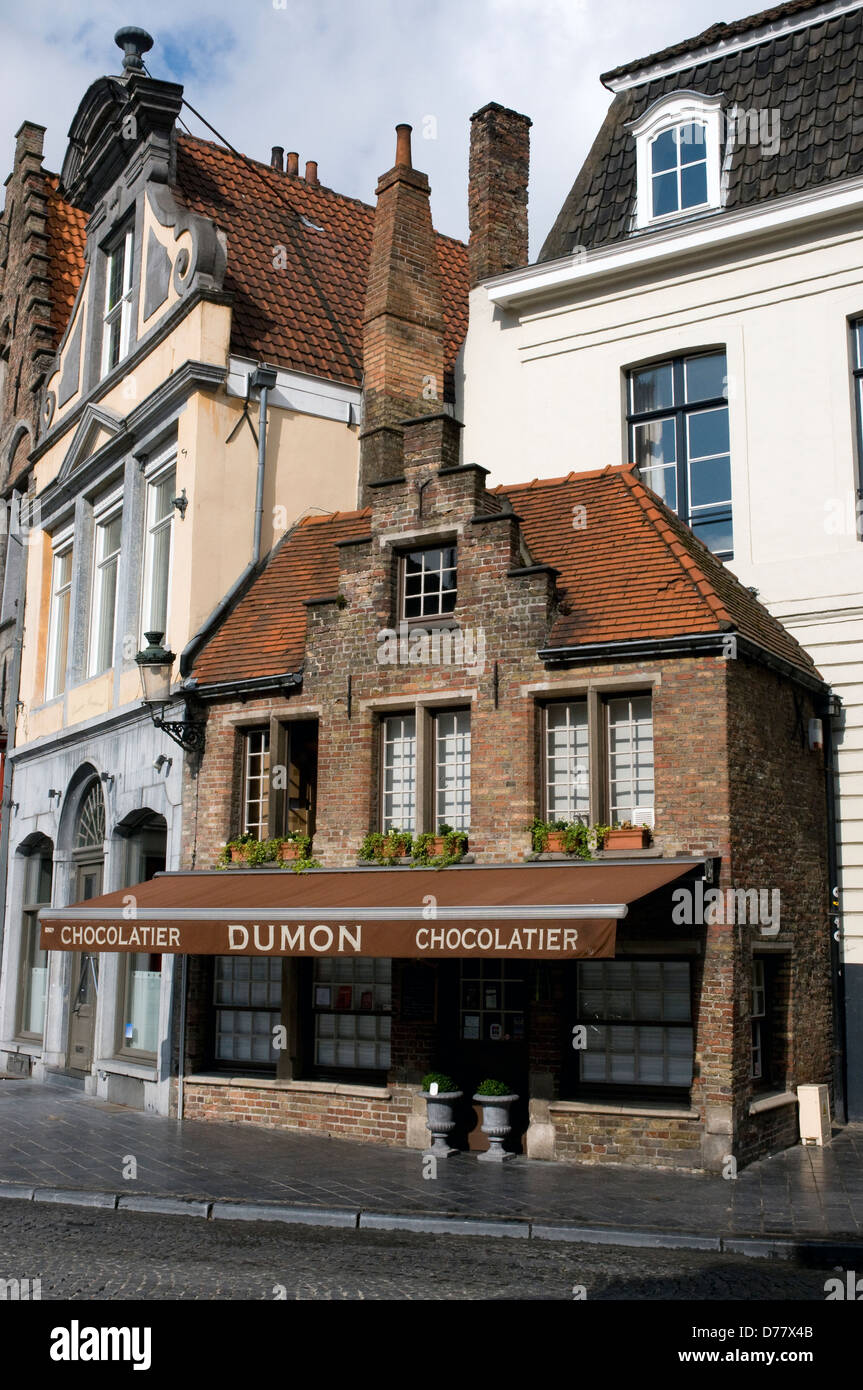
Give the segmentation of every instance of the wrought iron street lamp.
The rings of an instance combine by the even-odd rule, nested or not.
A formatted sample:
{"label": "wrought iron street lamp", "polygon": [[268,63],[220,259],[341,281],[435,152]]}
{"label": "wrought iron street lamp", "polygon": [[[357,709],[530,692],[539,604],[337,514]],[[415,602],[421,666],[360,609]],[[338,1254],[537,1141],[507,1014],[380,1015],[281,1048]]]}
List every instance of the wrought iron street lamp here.
{"label": "wrought iron street lamp", "polygon": [[144,703],[148,708],[154,726],[166,732],[171,739],[187,751],[203,751],[205,722],[188,718],[181,720],[165,720],[163,716],[164,709],[171,701],[171,680],[175,657],[174,653],[162,646],[163,632],[146,632],[145,637],[148,645],[136,654],[135,659],[140,672]]}

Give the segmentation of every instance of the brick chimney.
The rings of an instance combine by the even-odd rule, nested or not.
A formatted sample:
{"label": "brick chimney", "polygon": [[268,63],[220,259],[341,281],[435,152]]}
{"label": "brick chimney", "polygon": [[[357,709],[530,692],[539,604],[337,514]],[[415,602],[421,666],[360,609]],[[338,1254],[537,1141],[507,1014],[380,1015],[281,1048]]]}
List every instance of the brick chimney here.
{"label": "brick chimney", "polygon": [[412,167],[409,125],[397,126],[396,164],[379,179],[363,326],[363,428],[361,436],[360,497],[363,506],[368,484],[400,476],[403,470],[402,421],[441,411],[444,385],[443,313],[437,253],[429,200],[430,189],[427,176]]}
{"label": "brick chimney", "polygon": [[471,288],[483,280],[528,263],[528,219],[529,131],[532,123],[528,117],[490,102],[471,117],[469,180],[469,264]]}

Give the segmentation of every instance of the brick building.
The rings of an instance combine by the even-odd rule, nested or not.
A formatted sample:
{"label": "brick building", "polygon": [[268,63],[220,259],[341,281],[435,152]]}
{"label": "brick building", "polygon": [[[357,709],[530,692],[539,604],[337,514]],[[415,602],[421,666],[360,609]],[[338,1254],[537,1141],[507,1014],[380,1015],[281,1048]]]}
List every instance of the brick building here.
{"label": "brick building", "polygon": [[[275,548],[262,572],[196,656],[191,680],[207,721],[204,751],[184,764],[183,869],[135,888],[131,924],[120,922],[121,892],[76,909],[42,912],[47,943],[71,950],[76,931],[115,951],[142,932],[188,962],[171,1026],[179,1057],[176,1106],[184,1116],[263,1124],[422,1148],[427,1141],[420,1080],[432,1066],[451,1072],[467,1097],[485,1075],[503,1080],[519,1094],[512,1143],[530,1156],[722,1171],[797,1139],[796,1085],[830,1080],[832,1025],[823,753],[817,733],[829,693],[808,655],[630,467],[612,467],[491,489],[484,468],[459,460],[459,421],[429,403],[423,384],[442,371],[440,290],[429,242],[428,195],[402,130],[395,169],[380,182],[364,331],[365,411],[358,510],[305,519]],[[524,118],[489,107],[473,125],[472,177],[483,159],[496,166],[472,207],[472,263],[489,273],[527,248],[501,239],[485,201],[501,200],[502,142],[527,133]],[[436,832],[442,822],[468,835],[466,854],[443,867],[370,860],[369,832]],[[590,860],[532,847],[533,818],[588,827],[628,823],[649,828],[638,849],[595,848]],[[318,868],[217,867],[227,844],[245,830],[250,845],[307,833]],[[473,1110],[465,1099],[457,1142],[476,1145]]]}

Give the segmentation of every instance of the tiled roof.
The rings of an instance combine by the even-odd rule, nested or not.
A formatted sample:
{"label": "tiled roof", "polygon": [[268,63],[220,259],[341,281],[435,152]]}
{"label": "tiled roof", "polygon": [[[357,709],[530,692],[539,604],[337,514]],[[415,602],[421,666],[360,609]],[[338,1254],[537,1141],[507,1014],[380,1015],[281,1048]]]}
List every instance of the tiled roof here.
{"label": "tiled roof", "polygon": [[[639,118],[657,99],[683,89],[722,97],[725,111],[736,105],[746,111],[763,112],[780,122],[780,139],[776,153],[746,139],[743,130],[732,152],[725,207],[733,211],[863,174],[863,6],[836,17],[673,72],[617,93],[583,166],[540,253],[539,261],[555,260],[580,246],[588,249],[621,240],[632,230],[636,193],[636,145],[628,123]],[[697,219],[699,223],[724,215],[720,211]]]}
{"label": "tiled roof", "polygon": [[[182,134],[178,138],[177,191],[193,210],[214,220],[228,235],[228,262],[224,287],[235,295],[230,349],[236,354],[358,386],[362,375],[362,320],[374,217],[374,207],[239,155],[215,143]],[[449,376],[467,327],[468,285],[467,248],[463,243],[438,234],[437,242],[444,307],[446,369]],[[285,268],[273,268],[282,246]]]}
{"label": "tiled roof", "polygon": [[46,204],[46,228],[48,243],[49,271],[51,283],[51,320],[53,347],[58,346],[67,325],[84,268],[85,232],[88,215],[63,200],[58,191],[58,177],[47,173],[45,177],[49,191]]}
{"label": "tiled roof", "polygon": [[[494,489],[512,502],[534,561],[558,568],[563,610],[546,639],[551,647],[736,631],[813,677],[818,674],[810,658],[760,602],[636,476],[631,465]],[[332,595],[338,583],[337,542],[369,533],[369,511],[306,520],[275,550],[262,573],[200,654],[194,673],[201,684],[294,672],[302,667],[307,615],[302,600]],[[575,507],[584,507],[585,527],[574,529]]]}
{"label": "tiled roof", "polygon": [[304,660],[307,610],[303,601],[333,595],[338,588],[338,542],[369,533],[369,510],[304,518],[275,548],[258,577],[199,655],[194,674],[202,684],[281,674],[300,670]]}
{"label": "tiled roof", "polygon": [[731,23],[717,22],[691,39],[676,43],[649,55],[622,65],[602,75],[601,80],[607,82],[636,72],[640,69],[673,60],[692,51],[742,36],[749,32],[799,15],[818,6],[821,0],[789,0],[789,3],[772,7]]}

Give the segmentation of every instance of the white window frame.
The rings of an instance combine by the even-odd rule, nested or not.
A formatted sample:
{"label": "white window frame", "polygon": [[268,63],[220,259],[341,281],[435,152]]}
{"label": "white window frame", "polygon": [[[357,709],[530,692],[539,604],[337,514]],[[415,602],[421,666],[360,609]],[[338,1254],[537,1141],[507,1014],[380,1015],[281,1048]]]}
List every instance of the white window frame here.
{"label": "white window frame", "polygon": [[[94,526],[92,556],[91,598],[90,613],[91,617],[88,644],[87,674],[89,679],[113,667],[117,625],[117,603],[119,592],[119,560],[122,549],[122,489],[107,498],[102,500],[94,510]],[[108,557],[100,555],[100,531],[118,517],[121,517],[121,540],[116,552],[110,552],[116,559],[114,614],[110,658],[107,666],[99,664],[97,658],[98,636],[101,622],[104,593],[101,581],[101,573]]]}
{"label": "white window frame", "polygon": [[[414,832],[417,826],[417,740],[419,713],[415,710],[383,716],[380,723],[381,753],[381,828],[384,834],[393,829]],[[394,785],[392,791],[387,792],[386,779],[388,770],[394,774]],[[403,812],[406,805],[411,808],[408,815],[396,815],[396,801],[401,804]],[[399,791],[395,790],[397,777]],[[413,730],[408,729],[412,722]]]}
{"label": "white window frame", "polygon": [[[74,529],[70,527],[52,539],[49,615],[45,685],[45,700],[49,701],[61,697],[65,691],[69,652],[69,640],[71,632],[72,602],[72,592],[74,581]],[[57,561],[67,553],[71,554],[70,576],[68,582],[61,587],[69,596],[69,610],[66,635],[66,643],[62,670],[58,670],[58,654],[56,650],[57,628],[57,600],[59,592],[55,580]]]}
{"label": "white window frame", "polygon": [[[271,749],[270,730],[267,726],[245,730],[243,736],[242,805],[242,834],[252,834],[255,839],[264,840],[270,838],[270,814],[271,810],[270,787]],[[260,758],[260,770],[252,777],[250,773],[250,757]],[[258,813],[254,817],[250,813],[253,809]]]}
{"label": "white window frame", "polygon": [[175,510],[172,505],[170,516],[154,521],[156,490],[158,486],[170,472],[174,473],[176,486],[177,454],[176,446],[172,446],[170,452],[156,460],[145,475],[146,489],[144,516],[145,529],[144,533],[140,619],[140,635],[142,643],[146,632],[160,629],[153,626],[153,579],[154,538],[156,531],[167,526],[170,530],[168,558],[166,609],[162,639],[166,642],[171,618],[171,584],[173,571]]}
{"label": "white window frame", "polygon": [[[121,362],[128,354],[131,336],[133,277],[134,228],[131,224],[121,232],[105,252],[105,280],[102,325],[101,377],[103,377]],[[114,258],[122,252],[124,259],[121,295],[116,304],[109,307],[109,299]],[[111,337],[110,328],[119,316],[120,322],[120,335],[117,362],[109,362]]]}
{"label": "white window frame", "polygon": [[[722,96],[708,97],[692,91],[682,91],[659,99],[636,121],[628,125],[636,141],[637,183],[636,210],[636,227],[640,229],[663,225],[718,209],[722,206]],[[707,200],[696,207],[680,209],[654,217],[652,211],[652,190],[651,148],[657,137],[668,130],[694,123],[705,126],[705,140],[707,183]]]}
{"label": "white window frame", "polygon": [[[619,819],[622,797],[618,788],[622,788],[628,783],[632,790],[632,801],[631,814],[625,819],[630,819],[633,825],[647,824],[652,827],[655,823],[655,770],[656,766],[654,704],[651,692],[635,692],[631,694],[608,694],[605,698],[604,722],[607,745],[607,774],[609,823],[615,824]],[[641,784],[649,779],[634,766],[636,742],[636,729],[639,722],[633,711],[634,703],[647,699],[650,707],[650,764],[653,787],[653,801],[649,804],[638,803]],[[625,757],[625,753],[618,754],[613,746],[612,729],[615,725],[619,727],[629,726],[629,776],[617,772],[616,759]],[[612,706],[625,704],[629,706],[628,717],[624,719],[612,719]]]}
{"label": "white window frame", "polygon": [[[435,831],[443,823],[451,825],[454,830],[465,832],[469,831],[471,816],[471,762],[472,744],[471,709],[440,710],[434,713],[433,720],[435,776],[434,795],[434,813]],[[446,728],[451,722],[452,728]]]}

